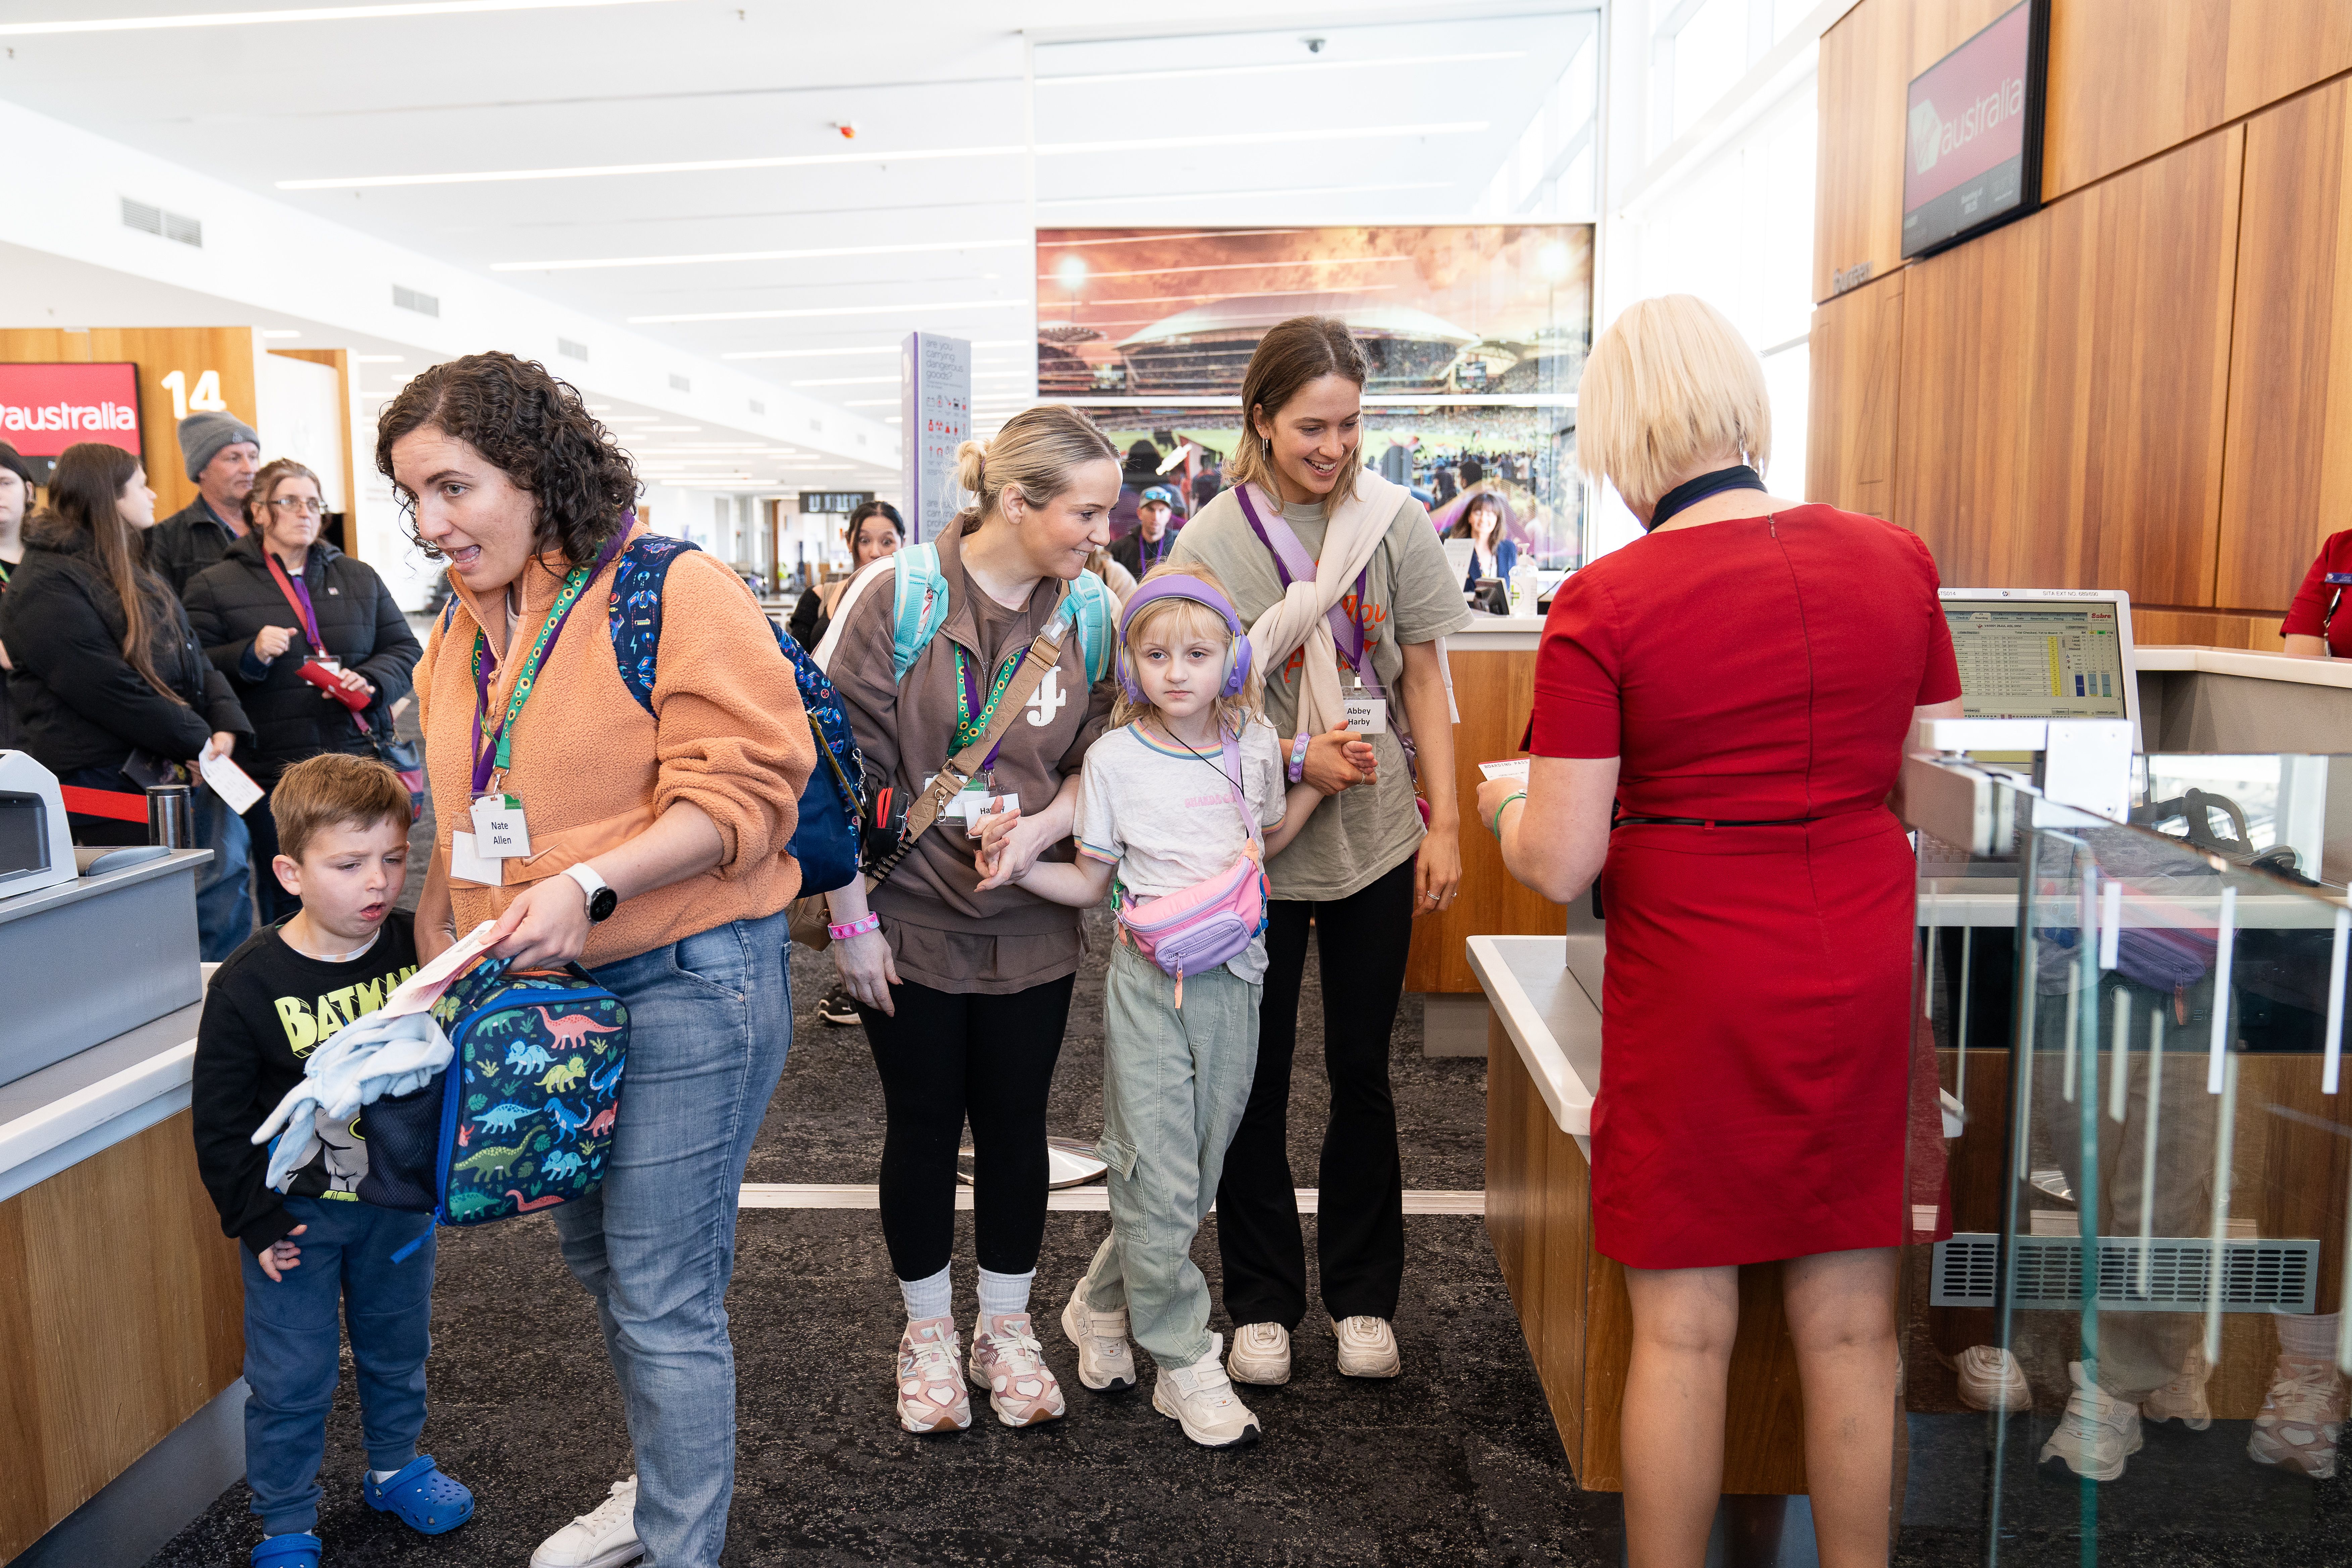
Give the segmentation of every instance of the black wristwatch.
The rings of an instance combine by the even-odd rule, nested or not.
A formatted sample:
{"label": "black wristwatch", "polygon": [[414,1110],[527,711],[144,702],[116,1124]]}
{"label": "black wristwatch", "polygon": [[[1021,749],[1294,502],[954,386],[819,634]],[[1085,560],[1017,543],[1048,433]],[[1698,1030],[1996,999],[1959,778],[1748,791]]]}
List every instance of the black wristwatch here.
{"label": "black wristwatch", "polygon": [[586,894],[586,912],[592,923],[605,921],[615,911],[619,900],[617,895],[588,864],[580,861],[566,868],[563,874],[574,880]]}

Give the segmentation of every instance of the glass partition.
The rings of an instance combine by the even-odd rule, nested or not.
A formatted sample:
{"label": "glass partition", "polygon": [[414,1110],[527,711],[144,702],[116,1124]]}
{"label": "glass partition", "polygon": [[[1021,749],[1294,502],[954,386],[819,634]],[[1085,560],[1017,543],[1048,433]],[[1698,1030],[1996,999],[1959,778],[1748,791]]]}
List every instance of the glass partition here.
{"label": "glass partition", "polygon": [[2352,1126],[2338,1091],[2348,932],[2352,927],[2327,850],[2328,757],[2148,757],[2139,763],[2134,826],[2117,826],[2035,799],[2021,786],[1989,780],[2008,831],[1991,857],[1923,843],[1918,961],[1920,1043],[1937,1055],[1944,1138],[1935,1247],[1915,1249],[1906,1313],[1906,1401],[1910,1452],[1903,1536],[1928,1560],[2008,1563],[2347,1562],[2352,1538],[2335,1478],[2352,1352],[2345,1324]]}

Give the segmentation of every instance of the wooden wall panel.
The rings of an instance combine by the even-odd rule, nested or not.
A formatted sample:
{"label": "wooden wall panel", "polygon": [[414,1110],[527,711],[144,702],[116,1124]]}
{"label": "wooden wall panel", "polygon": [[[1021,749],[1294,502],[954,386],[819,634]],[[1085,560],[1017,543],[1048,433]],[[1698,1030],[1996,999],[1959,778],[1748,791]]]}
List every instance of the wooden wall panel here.
{"label": "wooden wall panel", "polygon": [[2352,83],[2340,81],[2255,117],[2246,125],[2245,194],[2239,237],[2241,283],[2232,345],[2232,390],[2221,521],[2219,605],[2284,611],[2326,535],[2352,523]]}
{"label": "wooden wall panel", "polygon": [[158,521],[189,505],[197,493],[186,473],[177,440],[173,396],[162,379],[176,370],[183,374],[184,388],[192,392],[206,371],[215,372],[226,409],[250,424],[256,414],[255,337],[251,328],[103,328],[82,331],[43,329],[0,330],[0,360],[39,363],[134,362],[138,368],[142,458],[149,484],[157,493],[155,514]]}
{"label": "wooden wall panel", "polygon": [[2052,12],[2043,192],[2048,200],[2174,147],[2352,68],[2352,5],[2335,0],[2061,0]]}
{"label": "wooden wall panel", "polygon": [[1906,106],[1909,79],[2009,9],[2015,0],[1861,0],[1821,41],[1817,89],[1819,113],[1813,297],[1817,303],[1832,296],[1838,274],[1865,263],[1873,278],[1901,267],[1901,205]]}
{"label": "wooden wall panel", "polygon": [[2212,605],[2242,132],[2221,132],[1906,271],[1895,519],[1919,532],[1936,552],[1945,582],[1956,585],[2117,586],[2153,605]]}
{"label": "wooden wall panel", "polygon": [[1898,422],[1904,273],[1899,272],[1819,305],[1813,314],[1809,348],[1811,362],[1806,499],[1891,520],[1895,510],[1894,473]]}
{"label": "wooden wall panel", "polygon": [[12,1556],[82,1503],[238,1376],[242,1361],[242,1282],[236,1244],[224,1236],[196,1173],[189,1112],[183,1111],[0,1204],[0,1561]]}
{"label": "wooden wall panel", "polygon": [[1513,879],[1502,862],[1498,843],[1475,816],[1476,794],[1483,780],[1477,763],[1522,754],[1521,742],[1531,712],[1536,652],[1463,649],[1449,657],[1461,719],[1454,732],[1455,786],[1461,811],[1462,879],[1459,894],[1451,909],[1415,920],[1404,989],[1414,992],[1477,994],[1481,988],[1466,960],[1466,941],[1474,934],[1564,934],[1566,910]]}

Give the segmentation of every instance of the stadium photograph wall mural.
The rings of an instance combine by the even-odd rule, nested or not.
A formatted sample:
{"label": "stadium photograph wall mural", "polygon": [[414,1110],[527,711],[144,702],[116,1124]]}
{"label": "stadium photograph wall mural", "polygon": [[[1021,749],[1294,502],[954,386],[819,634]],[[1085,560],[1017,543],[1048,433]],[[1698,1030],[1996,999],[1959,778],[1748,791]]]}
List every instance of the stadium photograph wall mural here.
{"label": "stadium photograph wall mural", "polygon": [[1126,452],[1129,486],[1162,482],[1191,504],[1213,492],[1220,463],[1240,438],[1239,382],[1261,335],[1277,321],[1300,314],[1337,315],[1348,321],[1368,353],[1363,461],[1421,493],[1443,529],[1475,490],[1497,494],[1508,511],[1508,529],[1548,571],[1579,563],[1583,488],[1574,471],[1575,391],[1591,338],[1593,227],[1583,223],[1343,226],[1042,229],[1038,231],[1038,395],[1086,408]]}

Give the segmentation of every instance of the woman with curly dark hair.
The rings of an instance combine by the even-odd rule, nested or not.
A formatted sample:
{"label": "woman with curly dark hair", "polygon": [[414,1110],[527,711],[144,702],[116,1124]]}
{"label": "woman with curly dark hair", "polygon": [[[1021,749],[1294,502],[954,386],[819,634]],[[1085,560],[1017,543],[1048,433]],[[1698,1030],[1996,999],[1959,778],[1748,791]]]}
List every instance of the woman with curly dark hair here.
{"label": "woman with curly dark hair", "polygon": [[540,1546],[536,1568],[630,1561],[635,1546],[666,1568],[713,1568],[723,1542],[734,1465],[734,1372],[722,1302],[731,1271],[737,1198],[750,1148],[790,1046],[786,908],[801,880],[788,845],[815,753],[792,670],[756,601],[725,564],[681,542],[650,534],[635,518],[634,467],[571,388],[536,363],[493,353],[440,363],[408,383],[380,417],[376,460],[411,510],[416,540],[446,563],[453,599],[436,621],[415,676],[439,831],[415,922],[420,958],[429,961],[479,921],[495,921],[493,952],[530,967],[581,962],[630,1008],[629,1074],[602,1189],[552,1211],[567,1265],[596,1301],[635,1447],[636,1474]]}

